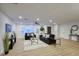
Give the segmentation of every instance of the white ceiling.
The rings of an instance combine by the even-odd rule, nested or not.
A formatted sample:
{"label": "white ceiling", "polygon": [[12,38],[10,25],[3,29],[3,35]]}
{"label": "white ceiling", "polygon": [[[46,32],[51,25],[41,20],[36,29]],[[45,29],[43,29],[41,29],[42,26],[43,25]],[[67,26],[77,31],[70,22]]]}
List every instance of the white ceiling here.
{"label": "white ceiling", "polygon": [[[2,11],[12,19],[12,21],[20,23],[22,22],[26,23],[30,24],[28,23],[33,23],[37,17],[38,18],[40,19],[39,23],[50,24],[49,21],[51,18],[53,21],[52,25],[55,21],[55,23],[60,24],[67,23],[71,21],[79,20],[79,4],[74,3],[76,4],[73,3],[73,4],[64,3],[66,4],[62,3],[64,4],[58,3],[48,3],[50,4],[46,3],[27,3],[23,4],[25,3],[21,4],[23,3],[16,4],[10,3],[11,4],[6,3],[8,4],[0,4],[1,8]],[[21,16],[26,20],[21,20],[17,18],[20,16]]]}

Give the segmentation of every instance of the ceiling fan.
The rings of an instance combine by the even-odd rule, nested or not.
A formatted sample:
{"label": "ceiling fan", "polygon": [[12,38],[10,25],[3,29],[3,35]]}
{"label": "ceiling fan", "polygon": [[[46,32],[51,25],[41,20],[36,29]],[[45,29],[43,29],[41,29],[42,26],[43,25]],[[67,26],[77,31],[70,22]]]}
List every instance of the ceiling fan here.
{"label": "ceiling fan", "polygon": [[36,25],[40,25],[36,20],[35,23]]}

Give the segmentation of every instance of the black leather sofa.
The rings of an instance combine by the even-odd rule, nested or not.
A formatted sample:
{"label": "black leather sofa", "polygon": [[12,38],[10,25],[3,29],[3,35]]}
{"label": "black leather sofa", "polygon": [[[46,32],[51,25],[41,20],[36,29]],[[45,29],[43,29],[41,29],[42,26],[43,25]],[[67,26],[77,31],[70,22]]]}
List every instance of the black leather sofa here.
{"label": "black leather sofa", "polygon": [[[35,37],[37,36],[33,33],[25,33],[25,40],[30,40],[31,37]],[[31,35],[32,34],[34,35]]]}
{"label": "black leather sofa", "polygon": [[11,38],[9,40],[9,49],[13,49],[13,47],[16,42],[16,36],[12,35],[11,34]]}
{"label": "black leather sofa", "polygon": [[48,44],[55,44],[56,43],[55,36],[54,34],[50,34],[48,38],[44,37],[42,36],[44,35],[40,35],[40,40]]}
{"label": "black leather sofa", "polygon": [[25,33],[25,40],[29,40],[30,38],[30,36],[28,36],[28,33]]}

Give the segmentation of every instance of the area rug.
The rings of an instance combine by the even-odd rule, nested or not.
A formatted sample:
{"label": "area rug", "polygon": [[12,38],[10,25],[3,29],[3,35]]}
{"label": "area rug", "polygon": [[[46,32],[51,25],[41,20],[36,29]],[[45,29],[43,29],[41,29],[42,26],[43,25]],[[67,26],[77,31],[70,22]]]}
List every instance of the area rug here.
{"label": "area rug", "polygon": [[33,43],[32,45],[30,40],[25,40],[24,43],[24,50],[30,50],[39,48],[46,47],[49,45],[39,40],[38,39],[38,43],[34,42]]}

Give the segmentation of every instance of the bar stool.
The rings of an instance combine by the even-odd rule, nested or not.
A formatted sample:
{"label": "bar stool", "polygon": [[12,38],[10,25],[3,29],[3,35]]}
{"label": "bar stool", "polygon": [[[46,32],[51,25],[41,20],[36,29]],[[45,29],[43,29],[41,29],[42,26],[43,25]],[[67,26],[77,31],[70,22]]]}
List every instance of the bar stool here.
{"label": "bar stool", "polygon": [[61,38],[55,39],[56,41],[55,47],[57,45],[59,45],[61,46]]}

